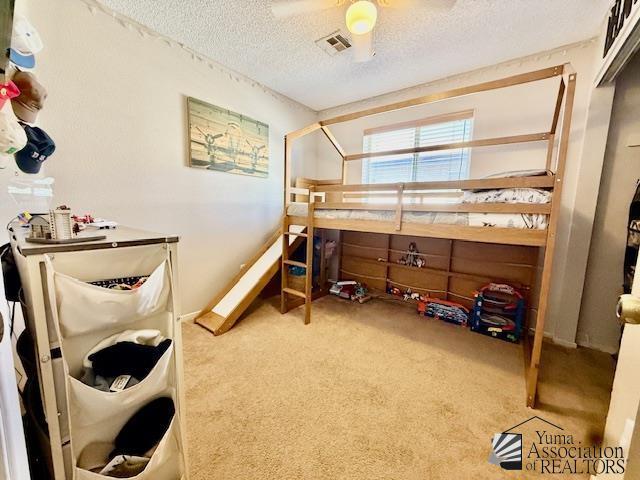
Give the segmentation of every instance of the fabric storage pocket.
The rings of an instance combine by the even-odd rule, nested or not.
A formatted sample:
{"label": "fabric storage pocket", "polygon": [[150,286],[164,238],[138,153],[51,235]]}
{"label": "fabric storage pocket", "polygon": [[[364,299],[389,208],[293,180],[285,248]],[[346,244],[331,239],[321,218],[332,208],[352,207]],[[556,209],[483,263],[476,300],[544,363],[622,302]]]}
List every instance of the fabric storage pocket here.
{"label": "fabric storage pocket", "polygon": [[[181,456],[179,443],[180,433],[178,417],[174,416],[170,426],[144,470],[137,475],[130,477],[126,477],[132,480],[179,480],[182,476],[184,469]],[[105,480],[115,478],[74,467],[74,480]]]}
{"label": "fabric storage pocket", "polygon": [[[160,397],[176,397],[175,391],[172,386],[175,382],[174,359],[174,345],[172,344],[164,353],[150,373],[138,384],[119,392],[105,392],[86,385],[68,374],[67,379],[72,438],[71,444],[74,461],[74,478],[80,480],[115,478],[88,471],[78,467],[78,459],[85,448],[95,442],[113,442],[125,423],[139,410],[151,401]],[[179,418],[176,412],[169,427],[144,470],[140,474],[127,478],[145,480],[172,480],[179,479],[183,468],[183,463],[179,437]]]}
{"label": "fabric storage pocket", "polygon": [[[68,376],[70,415],[76,444],[83,447],[87,442],[83,437],[88,438],[92,436],[84,433],[87,429],[94,431],[100,429],[108,431],[112,430],[113,419],[133,411],[151,399],[168,390],[174,381],[173,368],[173,355],[174,347],[173,342],[160,358],[149,374],[138,384],[119,392],[104,392],[83,383],[78,379]],[[112,431],[113,435],[118,432]]]}
{"label": "fabric storage pocket", "polygon": [[131,323],[167,310],[170,296],[170,268],[167,260],[156,268],[143,285],[133,291],[113,290],[89,284],[53,270],[53,266],[50,261],[48,267],[53,273],[53,277],[59,326],[63,337],[68,338],[94,331],[104,330]]}

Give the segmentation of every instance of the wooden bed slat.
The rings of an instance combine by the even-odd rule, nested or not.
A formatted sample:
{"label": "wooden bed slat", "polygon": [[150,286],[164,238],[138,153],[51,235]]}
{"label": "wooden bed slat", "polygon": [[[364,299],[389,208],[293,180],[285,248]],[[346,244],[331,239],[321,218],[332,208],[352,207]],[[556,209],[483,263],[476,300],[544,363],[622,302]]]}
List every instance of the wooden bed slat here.
{"label": "wooden bed slat", "polygon": [[434,93],[412,99],[372,108],[323,120],[318,123],[323,126],[350,121],[364,117],[421,105],[438,102],[444,100],[507,87],[519,85],[549,78],[563,74],[564,70],[564,65],[558,65],[552,67],[496,80],[450,90],[444,92]]}
{"label": "wooden bed slat", "polygon": [[[521,188],[550,188],[554,187],[555,175],[541,175],[539,176],[481,179],[423,182],[410,182],[404,183],[404,192],[420,190],[448,190],[452,189],[461,190],[488,189]],[[383,191],[397,191],[398,183],[387,183],[385,184],[357,184],[335,185],[319,185],[316,189],[317,192],[360,192]]]}
{"label": "wooden bed slat", "polygon": [[344,159],[345,155],[345,151],[344,150],[339,143],[334,134],[330,131],[328,127],[322,125],[321,129],[322,131],[330,142],[334,147],[339,155]]}
{"label": "wooden bed slat", "polygon": [[550,135],[548,132],[541,133],[501,137],[496,138],[475,140],[445,144],[432,145],[386,151],[352,154],[343,156],[345,161],[351,161],[371,158],[400,155],[438,151],[476,147],[503,145],[532,142],[544,141],[548,140]]}
{"label": "wooden bed slat", "polygon": [[[316,218],[314,222],[315,228],[322,228],[363,232],[382,233],[437,238],[441,238],[514,245],[545,246],[547,235],[546,230],[523,229],[494,227],[484,227],[438,224],[428,224],[402,223],[401,230],[397,231],[395,222],[374,221],[366,220],[351,220]],[[291,222],[296,224],[300,221],[305,221],[306,217],[290,216]]]}
{"label": "wooden bed slat", "polygon": [[[466,212],[489,213],[512,213],[535,214],[550,214],[551,208],[550,204],[509,203],[479,203],[441,204],[434,203],[432,204],[403,204],[403,211],[422,212]],[[330,203],[320,203],[316,204],[316,209],[356,210],[389,211],[396,211],[396,204],[382,204],[355,202],[332,202]]]}

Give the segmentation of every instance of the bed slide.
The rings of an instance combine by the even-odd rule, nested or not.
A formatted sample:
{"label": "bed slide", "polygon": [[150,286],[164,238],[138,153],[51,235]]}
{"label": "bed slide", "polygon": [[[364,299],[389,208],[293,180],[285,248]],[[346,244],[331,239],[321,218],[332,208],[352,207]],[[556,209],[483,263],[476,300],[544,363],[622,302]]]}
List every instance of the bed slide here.
{"label": "bed slide", "polygon": [[[229,330],[277,272],[280,268],[283,236],[278,229],[270,238],[262,248],[245,264],[241,270],[210,303],[200,314],[195,322],[216,335],[222,334]],[[306,228],[305,226],[291,225],[288,230],[295,233],[302,233]],[[289,245],[293,245],[300,237],[288,236]]]}

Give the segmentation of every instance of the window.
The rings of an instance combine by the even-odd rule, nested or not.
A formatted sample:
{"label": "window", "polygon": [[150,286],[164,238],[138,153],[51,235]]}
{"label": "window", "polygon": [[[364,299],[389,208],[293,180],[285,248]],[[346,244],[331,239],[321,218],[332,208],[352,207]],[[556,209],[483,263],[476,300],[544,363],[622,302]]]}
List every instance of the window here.
{"label": "window", "polygon": [[[469,174],[470,148],[425,152],[367,159],[363,160],[362,180],[364,184],[408,182],[458,180],[468,178]],[[417,121],[366,130],[363,139],[363,149],[364,153],[385,151],[459,142],[472,140],[473,111],[466,111]]]}

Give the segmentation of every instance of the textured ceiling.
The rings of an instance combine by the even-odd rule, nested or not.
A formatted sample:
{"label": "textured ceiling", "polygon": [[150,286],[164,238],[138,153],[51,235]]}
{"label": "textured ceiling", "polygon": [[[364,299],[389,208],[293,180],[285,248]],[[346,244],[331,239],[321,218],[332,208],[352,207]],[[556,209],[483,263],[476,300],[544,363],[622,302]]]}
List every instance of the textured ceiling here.
{"label": "textured ceiling", "polygon": [[103,4],[158,32],[171,38],[216,61],[316,110],[320,110],[539,52],[598,35],[610,0],[459,0],[454,8],[447,12],[434,12],[424,5],[413,9],[380,9],[375,35],[376,56],[369,63],[359,64],[353,63],[348,52],[331,58],[314,44],[315,40],[344,26],[344,7],[338,7],[310,16],[299,16],[288,19],[275,19],[270,8],[271,0],[187,0],[179,3],[174,0],[98,0]]}

